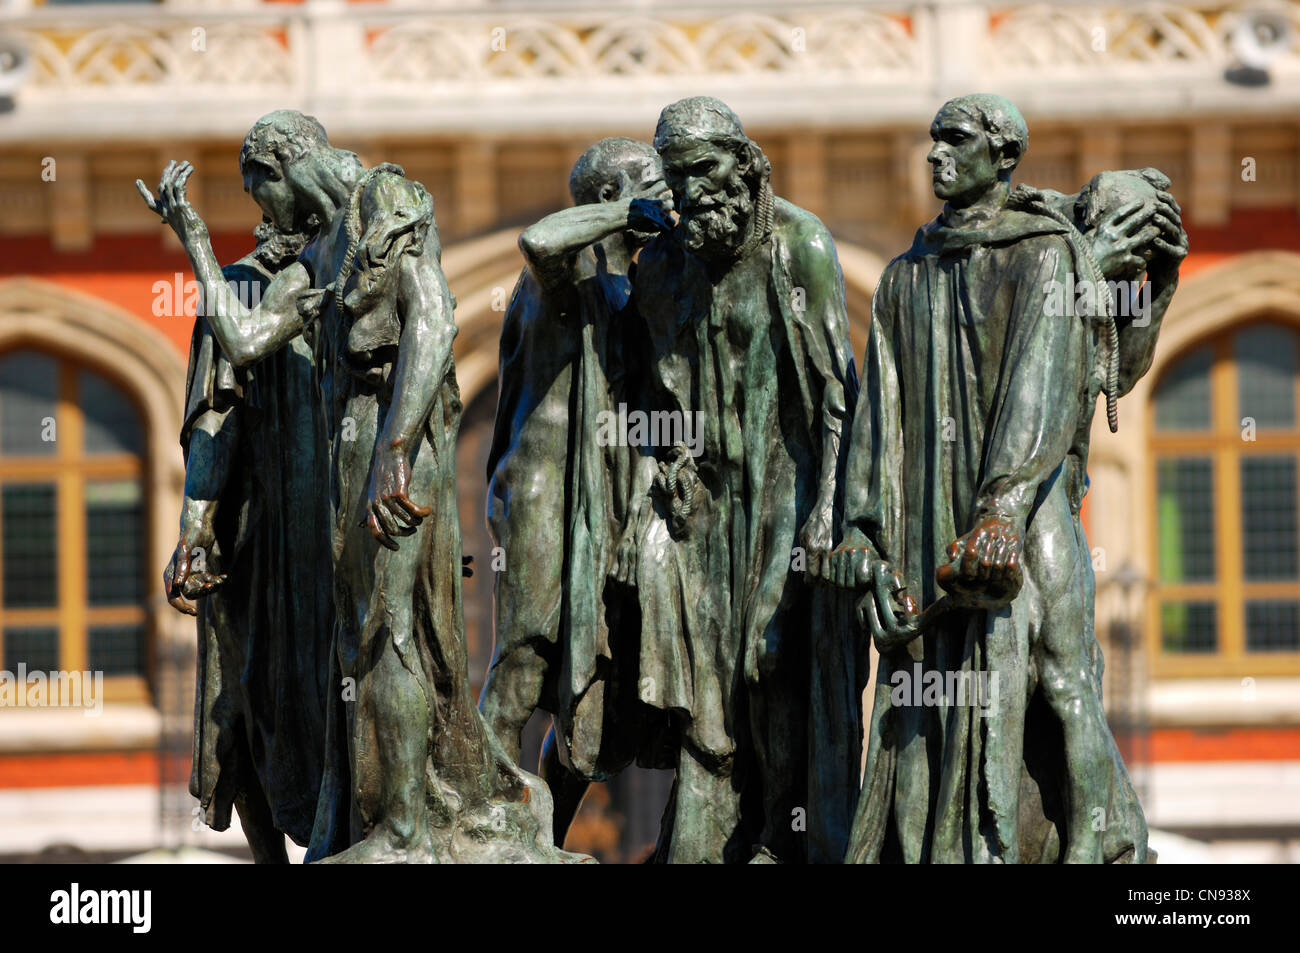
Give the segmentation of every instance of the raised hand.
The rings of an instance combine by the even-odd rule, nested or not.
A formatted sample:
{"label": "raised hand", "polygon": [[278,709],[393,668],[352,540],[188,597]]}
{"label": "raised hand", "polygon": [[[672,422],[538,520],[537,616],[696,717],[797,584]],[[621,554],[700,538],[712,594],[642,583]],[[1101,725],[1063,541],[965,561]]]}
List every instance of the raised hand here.
{"label": "raised hand", "polygon": [[659,232],[671,230],[674,224],[671,215],[674,205],[671,191],[664,181],[661,179],[640,189],[625,188],[624,196],[628,202],[627,228],[645,235],[652,235]]}
{"label": "raised hand", "polygon": [[1162,267],[1166,269],[1177,269],[1188,253],[1188,238],[1181,222],[1181,209],[1171,194],[1162,191],[1157,194],[1161,203],[1152,221],[1158,226],[1159,232],[1150,242],[1154,253],[1148,262],[1154,267]]}
{"label": "raised hand", "polygon": [[164,223],[170,226],[187,250],[195,240],[207,239],[208,231],[206,225],[190,204],[186,195],[186,183],[195,168],[187,161],[178,163],[174,160],[167,165],[162,174],[156,195],[149,190],[142,180],[136,179],[136,187],[150,210],[158,214]]}
{"label": "raised hand", "polygon": [[1145,270],[1147,259],[1142,253],[1161,232],[1161,228],[1153,221],[1164,206],[1159,203],[1146,202],[1141,199],[1135,199],[1107,213],[1087,237],[1091,240],[1093,255],[1104,276],[1112,280],[1120,276],[1141,274]]}

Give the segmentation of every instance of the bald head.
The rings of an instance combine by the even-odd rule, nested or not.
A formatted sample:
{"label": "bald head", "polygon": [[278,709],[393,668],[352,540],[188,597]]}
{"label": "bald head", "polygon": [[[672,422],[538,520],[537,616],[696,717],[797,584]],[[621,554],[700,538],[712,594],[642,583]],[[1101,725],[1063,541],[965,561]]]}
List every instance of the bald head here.
{"label": "bald head", "polygon": [[311,151],[330,146],[326,131],[316,118],[294,110],[283,109],[274,111],[260,118],[246,135],[239,154],[240,172],[248,174],[250,164],[261,164],[277,176],[282,176],[284,165]]}
{"label": "bald head", "polygon": [[1027,127],[1018,109],[1005,98],[990,94],[975,94],[951,99],[941,107],[931,125],[930,136],[935,141],[926,159],[933,166],[932,181],[935,194],[956,210],[976,204],[1000,204],[1009,192],[1010,176],[1026,150],[1028,141]]}
{"label": "bald head", "polygon": [[569,180],[569,189],[575,205],[593,204],[618,198],[629,185],[634,188],[644,183],[651,183],[661,178],[659,155],[650,144],[626,137],[611,137],[600,140],[585,151],[573,166]]}

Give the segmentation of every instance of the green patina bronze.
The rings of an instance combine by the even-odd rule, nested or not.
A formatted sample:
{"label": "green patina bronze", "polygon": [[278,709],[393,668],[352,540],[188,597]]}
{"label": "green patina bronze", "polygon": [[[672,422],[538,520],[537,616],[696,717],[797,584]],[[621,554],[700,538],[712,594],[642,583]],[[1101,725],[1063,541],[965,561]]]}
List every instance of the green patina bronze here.
{"label": "green patina bronze", "polygon": [[[931,127],[934,189],[945,209],[885,271],[875,294],[863,385],[848,452],[845,535],[821,575],[842,587],[866,589],[858,611],[881,652],[864,780],[848,855],[852,862],[1143,862],[1149,859],[1144,817],[1105,718],[1101,700],[1101,655],[1093,629],[1094,575],[1080,517],[1092,416],[1099,394],[1106,392],[1113,430],[1116,401],[1145,370],[1187,246],[1174,201],[1160,190],[1169,181],[1155,171],[1101,174],[1075,198],[1010,186],[1010,175],[1027,147],[1028,131],[1015,106],[997,96],[976,95],[945,103]],[[1125,318],[1103,282],[1146,273],[1152,286],[1148,313]],[[1083,283],[1102,284],[1091,308],[1056,308],[1053,295]],[[967,686],[965,700],[915,684]]]}
{"label": "green patina bronze", "polygon": [[866,676],[865,645],[849,625],[848,600],[810,584],[804,575],[830,552],[840,501],[840,449],[857,396],[842,278],[830,234],[815,216],[773,195],[768,160],[731,110],[716,99],[698,96],[666,107],[654,136],[679,219],[673,228],[650,243],[639,256],[633,299],[647,339],[639,384],[643,406],[691,422],[696,445],[650,448],[635,460],[632,497],[649,500],[636,529],[636,585],[641,613],[640,696],[644,703],[672,714],[680,737],[677,775],[656,857],[669,862],[717,862],[835,860],[842,856],[857,779],[861,726],[859,700]]}
{"label": "green patina bronze", "polygon": [[[1007,100],[982,94],[949,101],[931,125],[934,189],[945,209],[884,272],[875,295],[861,389],[850,350],[843,282],[830,233],[816,217],[772,194],[770,162],[725,103],[695,96],[664,109],[651,146],[631,139],[600,140],[573,167],[573,207],[540,220],[520,236],[525,265],[502,326],[499,403],[489,464],[488,521],[498,547],[494,661],[476,711],[466,671],[453,451],[461,410],[451,352],[454,300],[443,277],[431,196],[391,164],[365,170],[308,116],[281,110],[257,122],[240,151],[245,186],[265,214],[257,252],[223,273],[184,190],[191,166],[171,163],[147,202],[180,237],[205,295],[192,349],[186,419],[187,483],[180,544],[166,575],[169,599],[201,618],[194,789],[218,828],[237,807],[258,860],[283,860],[282,831],[328,861],[567,862],[562,841],[588,787],[636,762],[677,772],[654,858],[658,862],[1147,862],[1146,823],[1101,707],[1101,655],[1093,629],[1094,575],[1080,517],[1094,407],[1103,395],[1113,430],[1120,399],[1147,370],[1187,247],[1178,209],[1157,169],[1102,172],[1073,196],[1009,184],[1029,140],[1022,116]],[[517,768],[523,728],[538,708],[553,715],[539,780]],[[860,787],[868,639],[881,653]],[[235,280],[254,279],[261,301],[240,301]]]}
{"label": "green patina bronze", "polygon": [[[334,615],[329,560],[300,558],[303,552],[326,552],[328,475],[319,415],[315,407],[311,348],[300,337],[248,368],[237,371],[224,356],[201,312],[192,335],[182,442],[187,464],[180,542],[164,577],[170,603],[184,613],[197,616],[198,642],[193,769],[190,786],[210,827],[225,831],[235,808],[256,861],[286,863],[285,834],[304,847],[311,838],[323,768],[328,659]],[[247,300],[258,299],[276,271],[295,258],[303,243],[262,225],[256,251],[222,271],[235,290]]]}
{"label": "green patina bronze", "polygon": [[495,652],[479,705],[508,752],[518,759],[523,728],[537,707],[553,713],[554,725],[543,746],[542,773],[556,798],[555,840],[561,844],[590,782],[607,779],[637,758],[645,766],[671,766],[666,719],[636,698],[639,612],[628,583],[630,540],[623,542],[628,523],[631,457],[620,441],[607,439],[602,425],[628,406],[627,363],[639,360],[628,338],[636,330],[630,305],[634,253],[659,229],[670,202],[657,153],[648,144],[615,137],[597,142],[576,162],[569,183],[575,206],[548,216],[522,233],[519,244],[527,265],[516,286],[503,323],[500,356],[500,391],[489,463],[488,522],[503,558],[495,576]]}
{"label": "green patina bronze", "polygon": [[316,120],[289,110],[264,116],[251,130],[239,155],[246,187],[276,231],[310,238],[299,256],[275,275],[256,307],[246,307],[225,283],[201,220],[184,196],[191,165],[169,163],[156,196],[137,183],[147,202],[179,236],[203,290],[209,326],[228,359],[237,369],[265,359],[303,333],[311,341],[329,474],[327,550],[304,533],[297,558],[332,563],[335,619],[331,649],[323,776],[308,858],[336,861],[553,862],[571,859],[551,845],[550,795],[543,783],[518,769],[499,746],[474,707],[467,674],[460,588],[462,560],[455,501],[454,445],[461,409],[451,354],[454,302],[443,276],[431,198],[392,165],[363,170],[355,154],[333,148]]}

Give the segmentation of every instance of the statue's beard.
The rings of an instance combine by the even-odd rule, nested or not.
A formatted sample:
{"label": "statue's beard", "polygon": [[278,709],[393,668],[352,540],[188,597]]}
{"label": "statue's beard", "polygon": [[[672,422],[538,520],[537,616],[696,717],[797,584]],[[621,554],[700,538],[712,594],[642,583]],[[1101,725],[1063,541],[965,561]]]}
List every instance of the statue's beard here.
{"label": "statue's beard", "polygon": [[313,232],[287,232],[277,229],[270,221],[264,221],[253,230],[257,243],[254,255],[268,269],[275,270],[296,259],[311,239]]}
{"label": "statue's beard", "polygon": [[740,175],[731,177],[722,190],[702,195],[692,206],[681,211],[679,224],[684,248],[704,258],[730,257],[741,247],[745,239],[747,227],[754,211],[754,199],[747,184]]}

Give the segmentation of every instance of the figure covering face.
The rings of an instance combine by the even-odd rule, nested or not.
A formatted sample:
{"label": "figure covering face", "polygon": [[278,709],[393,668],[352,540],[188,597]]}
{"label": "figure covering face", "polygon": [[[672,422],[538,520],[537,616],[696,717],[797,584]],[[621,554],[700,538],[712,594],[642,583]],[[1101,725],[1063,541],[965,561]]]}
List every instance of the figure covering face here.
{"label": "figure covering face", "polygon": [[670,862],[840,859],[857,786],[861,694],[866,673],[864,648],[834,616],[839,598],[806,584],[802,570],[828,552],[837,511],[840,442],[857,388],[850,348],[842,278],[831,237],[817,217],[772,195],[769,162],[727,105],[700,96],[672,104],[662,112],[654,138],[680,218],[674,231],[651,242],[639,257],[634,297],[647,334],[643,405],[675,415],[702,434],[695,447],[648,448],[637,462],[634,500],[651,493],[639,530],[636,581],[642,616],[639,693],[642,702],[673,714],[682,747],[656,858]]}
{"label": "figure covering face", "polygon": [[257,122],[240,151],[246,186],[273,225],[313,235],[299,259],[276,276],[257,308],[245,308],[221,281],[203,223],[183,196],[189,165],[170,165],[151,204],[183,241],[207,300],[217,303],[210,325],[231,362],[240,367],[273,352],[308,325],[330,460],[329,514],[336,617],[330,684],[339,701],[330,707],[325,772],[309,857],[347,861],[468,862],[563,860],[551,843],[549,794],[536,778],[519,771],[496,743],[474,707],[467,675],[461,596],[461,543],[456,515],[454,446],[461,408],[451,356],[453,300],[442,275],[431,197],[393,165],[363,170],[355,155],[332,147],[318,122],[300,113],[280,110]]}
{"label": "figure covering face", "polygon": [[[1093,629],[1094,575],[1079,513],[1086,486],[1087,437],[1114,346],[1103,319],[1054,311],[1050,295],[1071,277],[1091,282],[1097,273],[1074,227],[1035,202],[1032,192],[1009,191],[1009,176],[1027,146],[1027,130],[1017,108],[998,96],[953,99],[940,110],[932,126],[935,193],[948,202],[938,219],[919,230],[912,247],[886,268],[874,297],[869,343],[849,456],[845,538],[831,575],[872,586],[862,609],[881,649],[864,782],[848,857],[853,862],[1145,862],[1148,835],[1142,812],[1106,721],[1101,702],[1101,657]],[[899,582],[910,595],[900,615]],[[927,615],[911,616],[913,596]]]}
{"label": "figure covering face", "polygon": [[[177,609],[197,615],[198,647],[193,767],[189,786],[213,829],[226,830],[234,806],[257,862],[287,862],[284,834],[305,847],[310,840],[322,774],[329,651],[333,620],[326,512],[328,473],[314,390],[311,350],[300,336],[250,369],[238,372],[226,359],[201,313],[192,337],[182,440],[187,470],[181,541],[167,573],[168,593]],[[295,258],[302,244],[263,224],[256,251],[222,272],[247,298],[258,298],[276,271]]]}
{"label": "figure covering face", "polygon": [[634,228],[637,202],[661,206],[666,196],[658,155],[648,144],[620,137],[596,142],[576,163],[569,183],[575,206],[548,216],[525,231],[519,243],[528,265],[517,283],[503,323],[500,354],[500,390],[489,466],[488,522],[505,562],[495,570],[496,647],[480,705],[506,750],[518,759],[523,728],[537,707],[555,714],[555,726],[544,747],[543,774],[556,799],[556,839],[559,844],[589,782],[613,775],[645,748],[644,764],[656,767],[659,759],[644,744],[657,712],[636,700],[637,605],[624,584],[613,578],[620,540],[628,519],[629,451],[602,427],[628,398],[623,382],[633,254],[647,236]]}

